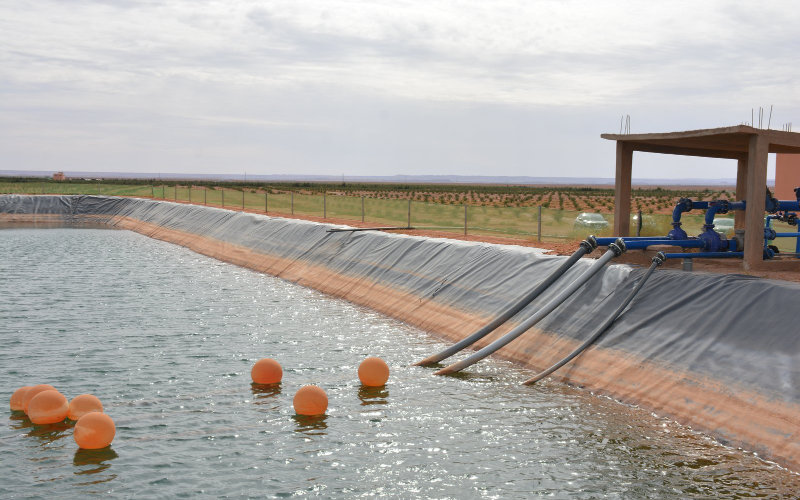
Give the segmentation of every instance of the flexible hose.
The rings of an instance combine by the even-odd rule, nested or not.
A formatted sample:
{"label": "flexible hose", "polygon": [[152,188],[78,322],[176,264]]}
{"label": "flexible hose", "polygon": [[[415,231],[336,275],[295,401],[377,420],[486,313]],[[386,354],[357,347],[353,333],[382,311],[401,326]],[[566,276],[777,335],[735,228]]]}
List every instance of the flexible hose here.
{"label": "flexible hose", "polygon": [[414,364],[416,366],[424,366],[436,363],[451,356],[476,342],[493,331],[524,308],[549,287],[584,255],[592,252],[597,246],[594,236],[589,236],[586,240],[582,241],[579,249],[575,252],[544,280],[510,307],[505,310],[489,323],[469,336],[449,347]]}
{"label": "flexible hose", "polygon": [[654,270],[666,260],[666,256],[662,251],[652,258],[652,264],[630,293],[619,307],[614,312],[587,340],[574,350],[570,354],[548,368],[540,372],[531,378],[522,383],[525,385],[531,385],[548,376],[569,362],[591,345],[614,323],[637,294]]}
{"label": "flexible hose", "polygon": [[443,375],[458,372],[483,359],[509,343],[524,333],[564,302],[579,288],[604,267],[607,262],[625,252],[625,242],[620,238],[617,242],[609,245],[609,250],[601,257],[583,274],[575,280],[557,296],[526,320],[499,339],[461,361],[450,365],[436,372],[435,375]]}

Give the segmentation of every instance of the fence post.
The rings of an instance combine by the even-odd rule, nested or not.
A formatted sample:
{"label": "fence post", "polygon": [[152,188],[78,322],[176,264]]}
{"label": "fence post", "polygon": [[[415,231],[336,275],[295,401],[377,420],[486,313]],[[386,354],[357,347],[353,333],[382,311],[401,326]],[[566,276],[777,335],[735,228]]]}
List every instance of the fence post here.
{"label": "fence post", "polygon": [[265,190],[265,213],[268,213],[268,194]]}
{"label": "fence post", "polygon": [[294,215],[294,191],[292,191],[291,194],[291,214]]}
{"label": "fence post", "polygon": [[206,186],[204,190],[204,205],[207,205],[207,197],[208,187]]}
{"label": "fence post", "polygon": [[154,186],[155,185],[151,185],[151,196],[154,200],[155,199]]}
{"label": "fence post", "polygon": [[162,184],[162,195],[161,199],[165,199],[165,185]]}
{"label": "fence post", "polygon": [[190,204],[192,201],[192,186],[190,183],[188,188],[189,192],[188,197]]}
{"label": "fence post", "polygon": [[407,227],[410,228],[411,228],[411,205],[412,201],[411,198],[409,198],[408,203],[408,220]]}
{"label": "fence post", "polygon": [[[361,198],[361,220],[363,224],[365,221],[365,204],[364,206],[365,201],[365,197],[363,195]],[[797,240],[800,241],[800,239]]]}
{"label": "fence post", "polygon": [[324,190],[323,195],[323,218],[327,218],[327,212],[326,197],[326,193]]}
{"label": "fence post", "polygon": [[642,217],[642,213],[641,209],[639,210],[638,211],[638,216],[637,231],[636,235],[638,238],[641,234],[641,231],[643,223]]}
{"label": "fence post", "polygon": [[540,204],[538,207],[538,222],[537,235],[537,239],[540,243],[541,242],[542,232],[542,207]]}
{"label": "fence post", "polygon": [[468,219],[467,220],[468,215],[468,206],[466,203],[464,206],[464,236],[467,236],[468,232],[468,223],[467,225]]}
{"label": "fence post", "polygon": [[221,197],[222,201],[222,208],[226,207],[225,206],[224,200],[224,196],[225,190],[223,186],[222,191]]}
{"label": "fence post", "polygon": [[176,202],[177,200],[177,182],[174,186],[174,198]]}
{"label": "fence post", "polygon": [[243,186],[242,191],[242,211],[244,211],[245,205],[245,189]]}

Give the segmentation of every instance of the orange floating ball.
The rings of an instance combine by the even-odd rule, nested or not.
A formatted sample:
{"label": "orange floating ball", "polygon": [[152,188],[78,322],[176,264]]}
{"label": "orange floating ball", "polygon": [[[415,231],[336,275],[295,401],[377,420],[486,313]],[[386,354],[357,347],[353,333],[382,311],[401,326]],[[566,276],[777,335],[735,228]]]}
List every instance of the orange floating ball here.
{"label": "orange floating ball", "polygon": [[10,399],[10,409],[13,411],[23,411],[24,407],[23,403],[25,395],[32,386],[24,386],[17,389],[12,395]]}
{"label": "orange floating ball", "polygon": [[300,415],[312,416],[325,414],[328,404],[328,399],[324,390],[317,386],[313,385],[307,385],[300,388],[295,395],[293,401],[293,405],[296,413]]}
{"label": "orange floating ball", "polygon": [[113,419],[105,413],[95,412],[90,412],[82,416],[77,422],[74,428],[73,437],[80,448],[85,449],[97,449],[104,448],[110,445],[115,435],[115,425]]}
{"label": "orange floating ball", "polygon": [[30,388],[23,396],[23,410],[27,415],[29,402],[33,397],[41,392],[49,390],[56,390],[54,387],[48,384],[40,384]]}
{"label": "orange floating ball", "polygon": [[359,365],[358,372],[358,376],[363,385],[368,386],[377,387],[384,386],[388,380],[389,376],[389,367],[382,359],[375,357],[368,357]]}
{"label": "orange floating ball", "polygon": [[69,409],[69,404],[67,398],[56,390],[45,390],[35,395],[30,401],[28,407],[28,416],[33,423],[38,425],[55,423],[63,421],[66,417]]}
{"label": "orange floating ball", "polygon": [[251,371],[251,376],[254,383],[259,384],[272,384],[280,382],[282,378],[282,367],[278,362],[270,358],[264,358],[255,363]]}
{"label": "orange floating ball", "polygon": [[80,417],[89,412],[103,412],[103,407],[101,401],[96,397],[90,394],[82,394],[72,399],[69,404],[69,410],[67,416],[70,420],[76,421],[80,419]]}

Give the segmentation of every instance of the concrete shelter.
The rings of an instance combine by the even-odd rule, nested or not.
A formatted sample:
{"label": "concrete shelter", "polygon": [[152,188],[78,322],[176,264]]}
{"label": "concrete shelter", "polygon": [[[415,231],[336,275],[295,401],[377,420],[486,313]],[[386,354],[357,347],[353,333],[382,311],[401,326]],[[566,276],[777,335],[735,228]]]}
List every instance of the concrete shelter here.
{"label": "concrete shelter", "polygon": [[729,127],[675,132],[639,134],[601,134],[602,138],[616,141],[616,170],[615,193],[614,235],[628,237],[630,228],[631,187],[633,151],[715,158],[737,159],[736,201],[747,200],[747,207],[744,214],[735,212],[735,228],[745,228],[744,269],[762,268],[764,213],[766,198],[767,162],[769,153],[800,154],[800,133],[762,129],[742,125]]}

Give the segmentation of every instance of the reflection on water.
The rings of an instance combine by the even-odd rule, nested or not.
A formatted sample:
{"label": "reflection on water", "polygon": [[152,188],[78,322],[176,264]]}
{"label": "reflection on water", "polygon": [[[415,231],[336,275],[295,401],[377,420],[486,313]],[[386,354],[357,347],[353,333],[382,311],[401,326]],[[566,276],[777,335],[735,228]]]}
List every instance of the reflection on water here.
{"label": "reflection on water", "polygon": [[281,394],[281,383],[269,384],[257,384],[253,383],[255,384],[251,384],[251,392],[253,393],[256,404],[263,403],[263,401],[257,401],[260,400],[271,399]]}
{"label": "reflection on water", "polygon": [[13,423],[9,426],[13,429],[23,429],[34,425],[30,420],[27,415],[23,412],[13,411],[9,418]]}
{"label": "reflection on water", "polygon": [[118,455],[110,445],[101,449],[91,450],[78,448],[73,458],[73,465],[80,467],[90,465],[96,465],[99,466],[95,468],[83,469],[75,472],[75,474],[91,474],[99,472],[108,468],[112,464],[106,463],[119,457]]}
{"label": "reflection on water", "polygon": [[292,416],[292,417],[296,424],[295,432],[296,432],[311,436],[321,436],[327,434],[324,432],[328,427],[327,423],[328,415],[318,415],[314,416],[298,415],[297,414]]}
{"label": "reflection on water", "polygon": [[74,424],[66,421],[52,424],[39,425],[31,424],[32,428],[28,433],[28,436],[37,438],[45,444],[54,442],[67,436],[67,431],[71,430]]}
{"label": "reflection on water", "polygon": [[389,392],[385,386],[375,387],[366,386],[362,385],[359,389],[358,394],[362,406],[375,405],[383,405],[388,404]]}
{"label": "reflection on water", "polygon": [[[74,455],[73,460],[73,466],[76,467],[73,473],[76,477],[81,477],[87,480],[76,483],[79,486],[91,488],[96,485],[110,482],[116,479],[118,475],[108,472],[112,466],[111,461],[118,458],[118,454],[109,446],[105,448],[93,450],[78,449]],[[102,494],[102,491],[96,491],[88,488],[87,493]]]}

